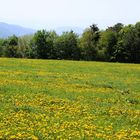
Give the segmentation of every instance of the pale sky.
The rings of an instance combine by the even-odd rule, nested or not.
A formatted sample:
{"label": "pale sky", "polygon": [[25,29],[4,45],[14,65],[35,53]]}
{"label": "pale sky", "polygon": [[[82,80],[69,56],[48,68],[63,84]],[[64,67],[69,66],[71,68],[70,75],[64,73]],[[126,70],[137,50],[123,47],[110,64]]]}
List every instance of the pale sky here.
{"label": "pale sky", "polygon": [[23,26],[32,28],[37,29],[45,28],[47,29],[51,29],[64,26],[80,27],[84,28],[87,27],[93,23],[97,24],[100,28],[105,28],[105,27],[113,25],[118,22],[121,22],[125,24],[134,24],[138,21],[140,21],[140,0],[0,0],[0,22],[4,22],[21,25]]}

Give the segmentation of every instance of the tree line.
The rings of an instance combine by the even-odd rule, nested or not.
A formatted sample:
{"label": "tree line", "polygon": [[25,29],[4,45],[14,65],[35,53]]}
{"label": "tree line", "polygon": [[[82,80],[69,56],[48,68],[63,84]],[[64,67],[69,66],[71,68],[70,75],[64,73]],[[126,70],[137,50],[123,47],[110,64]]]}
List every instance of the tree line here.
{"label": "tree line", "polygon": [[117,62],[136,63],[140,63],[140,22],[138,22],[134,25],[131,24],[126,26],[121,23],[118,23],[111,27],[109,27],[105,30],[100,30],[95,23],[89,27],[90,28],[85,29],[82,35],[78,35],[72,31],[61,33],[63,34],[59,35],[54,31],[39,30],[33,35],[29,35],[18,37],[14,35],[5,39],[0,39],[0,56],[3,57],[27,58],[46,59],[54,59],[75,60],[98,61]]}

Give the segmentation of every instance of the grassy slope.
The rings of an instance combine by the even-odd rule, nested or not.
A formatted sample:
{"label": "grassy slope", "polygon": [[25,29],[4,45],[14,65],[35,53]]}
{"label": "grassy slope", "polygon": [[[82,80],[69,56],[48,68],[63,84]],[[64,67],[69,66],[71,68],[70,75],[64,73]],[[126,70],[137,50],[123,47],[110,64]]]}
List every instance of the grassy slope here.
{"label": "grassy slope", "polygon": [[46,139],[58,139],[62,138],[81,139],[119,139],[132,138],[140,139],[140,85],[140,65],[132,64],[107,63],[89,62],[65,61],[39,60],[11,59],[0,58],[0,138],[15,139],[13,138]]}

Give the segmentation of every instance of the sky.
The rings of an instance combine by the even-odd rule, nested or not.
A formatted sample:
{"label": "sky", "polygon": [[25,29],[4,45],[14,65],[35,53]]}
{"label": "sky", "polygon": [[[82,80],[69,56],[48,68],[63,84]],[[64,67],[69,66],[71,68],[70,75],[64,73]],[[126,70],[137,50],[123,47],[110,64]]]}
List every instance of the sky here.
{"label": "sky", "polygon": [[119,22],[126,24],[134,24],[139,21],[140,21],[140,0],[0,0],[0,22],[4,22],[12,24],[15,24],[35,29],[54,29],[54,28],[66,26],[75,27],[85,28],[89,26],[94,23],[96,24],[102,29],[106,28],[107,26],[111,26]]}

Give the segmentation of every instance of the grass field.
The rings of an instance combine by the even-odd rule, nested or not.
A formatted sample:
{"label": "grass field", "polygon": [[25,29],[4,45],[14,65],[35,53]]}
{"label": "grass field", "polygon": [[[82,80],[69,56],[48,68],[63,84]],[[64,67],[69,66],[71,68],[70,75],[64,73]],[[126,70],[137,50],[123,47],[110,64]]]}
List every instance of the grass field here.
{"label": "grass field", "polygon": [[111,140],[136,140],[140,139],[140,65],[136,64],[103,63],[99,62],[89,62],[67,61],[43,60],[10,59],[4,58],[0,58],[0,139],[9,139],[14,140],[23,139],[28,140],[59,139],[86,140],[84,139]]}

